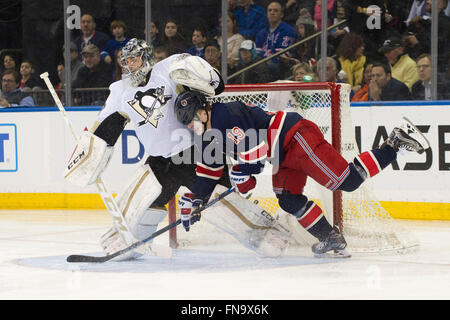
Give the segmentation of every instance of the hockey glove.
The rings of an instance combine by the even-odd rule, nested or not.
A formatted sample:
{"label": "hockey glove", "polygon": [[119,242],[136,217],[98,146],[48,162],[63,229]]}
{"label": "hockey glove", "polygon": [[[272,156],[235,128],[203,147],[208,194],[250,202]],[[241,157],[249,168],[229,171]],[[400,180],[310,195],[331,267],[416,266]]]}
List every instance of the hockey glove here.
{"label": "hockey glove", "polygon": [[230,180],[233,186],[234,184],[240,193],[244,195],[255,188],[256,184],[256,179],[251,175],[245,174],[240,171],[239,170],[239,165],[234,165],[229,172]]}
{"label": "hockey glove", "polygon": [[179,199],[178,203],[180,210],[180,217],[182,221],[184,227],[187,232],[190,230],[190,226],[201,219],[201,213],[192,214],[192,212],[200,206],[203,202],[203,201],[199,199],[195,199],[194,194],[190,193],[185,193]]}

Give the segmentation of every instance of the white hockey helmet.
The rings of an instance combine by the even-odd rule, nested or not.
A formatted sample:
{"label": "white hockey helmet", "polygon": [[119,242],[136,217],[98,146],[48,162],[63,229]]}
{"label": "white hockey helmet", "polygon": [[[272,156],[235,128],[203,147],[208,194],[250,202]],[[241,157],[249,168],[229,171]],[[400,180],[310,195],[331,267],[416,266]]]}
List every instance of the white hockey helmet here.
{"label": "white hockey helmet", "polygon": [[[120,60],[121,67],[122,67],[125,74],[130,76],[131,80],[133,86],[137,86],[141,84],[145,79],[147,75],[150,71],[154,65],[156,60],[153,54],[152,46],[147,43],[146,41],[134,38],[129,40],[125,46],[122,49]],[[142,60],[142,64],[136,67],[134,64],[136,58],[140,58]]]}

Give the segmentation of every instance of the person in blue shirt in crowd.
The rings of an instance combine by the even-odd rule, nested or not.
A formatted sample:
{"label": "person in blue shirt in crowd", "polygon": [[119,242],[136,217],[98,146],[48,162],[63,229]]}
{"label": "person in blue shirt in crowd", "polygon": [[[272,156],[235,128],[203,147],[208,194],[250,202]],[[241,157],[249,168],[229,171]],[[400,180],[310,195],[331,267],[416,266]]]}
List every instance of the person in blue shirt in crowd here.
{"label": "person in blue shirt in crowd", "polygon": [[262,29],[268,26],[268,23],[265,9],[259,5],[255,4],[253,0],[236,0],[236,9],[234,13],[238,23],[239,32],[244,38],[248,39],[255,40],[258,32]]}
{"label": "person in blue shirt in crowd", "polygon": [[111,22],[110,28],[111,32],[114,37],[114,39],[109,40],[103,49],[101,53],[102,60],[103,60],[107,63],[113,63],[118,51],[127,44],[126,43],[131,39],[125,35],[127,30],[126,25],[123,21],[115,20]]}
{"label": "person in blue shirt in crowd", "polygon": [[206,31],[202,28],[200,27],[196,27],[193,29],[192,38],[192,44],[194,45],[189,48],[188,47],[187,53],[188,53],[194,56],[199,56],[204,59],[205,48],[207,37]]}
{"label": "person in blue shirt in crowd", "polygon": [[[267,7],[267,16],[269,25],[263,29],[257,34],[255,42],[256,43],[257,51],[262,57],[266,58],[290,46],[296,42],[298,38],[298,35],[295,29],[291,26],[283,21],[284,11],[282,6],[278,1],[273,1]],[[285,73],[289,71],[289,60],[286,56],[286,53],[269,61],[268,66],[275,80],[286,77]]]}

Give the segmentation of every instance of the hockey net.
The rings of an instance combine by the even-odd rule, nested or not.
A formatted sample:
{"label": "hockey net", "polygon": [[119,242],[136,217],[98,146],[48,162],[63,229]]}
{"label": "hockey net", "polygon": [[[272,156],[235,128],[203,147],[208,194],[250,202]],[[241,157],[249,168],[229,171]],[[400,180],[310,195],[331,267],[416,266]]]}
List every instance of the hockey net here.
{"label": "hockey net", "polygon": [[[352,122],[350,108],[350,86],[346,84],[338,84],[323,82],[315,83],[282,82],[278,83],[251,85],[228,85],[224,93],[211,99],[211,102],[219,102],[239,101],[271,111],[281,110],[298,113],[317,124],[326,138],[341,154],[350,163],[359,152],[355,137],[355,132]],[[375,197],[370,184],[370,180],[365,181],[359,189],[350,193],[337,191],[332,192],[319,185],[313,179],[308,179],[304,194],[321,206],[330,223],[338,226],[343,233],[348,243],[348,250],[354,253],[401,253],[416,249],[419,244],[412,234],[392,218]],[[270,213],[291,230],[293,235],[290,248],[305,248],[318,241],[302,228],[293,216],[286,213],[278,207],[278,202],[272,190],[271,168],[268,164],[263,173],[257,176],[257,187],[250,199]],[[189,246],[204,241],[217,244],[226,239],[227,235],[220,235],[214,240],[215,231],[210,232],[195,229],[194,225],[191,232],[173,231],[170,237],[172,246],[178,245]],[[174,220],[175,203],[172,203],[169,216]]]}

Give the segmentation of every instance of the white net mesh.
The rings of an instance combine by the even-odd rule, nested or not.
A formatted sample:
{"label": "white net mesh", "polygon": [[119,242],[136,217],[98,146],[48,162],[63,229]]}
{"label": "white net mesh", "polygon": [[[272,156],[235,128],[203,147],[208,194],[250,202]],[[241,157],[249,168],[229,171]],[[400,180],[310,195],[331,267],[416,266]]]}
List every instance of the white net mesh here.
{"label": "white net mesh", "polygon": [[[283,110],[298,113],[317,124],[327,140],[331,143],[332,135],[331,117],[333,97],[337,97],[341,111],[340,128],[332,128],[339,134],[341,141],[341,154],[348,162],[352,161],[359,152],[355,139],[354,130],[351,118],[349,95],[351,86],[343,84],[336,87],[322,83],[318,84],[278,83],[267,85],[257,85],[251,88],[247,87],[232,86],[234,91],[227,91],[219,96],[212,98],[211,102],[226,102],[238,100],[271,111]],[[384,252],[397,253],[412,250],[418,247],[418,242],[411,234],[396,222],[375,198],[370,186],[370,180],[364,183],[359,189],[351,193],[342,193],[342,210],[337,213],[342,222],[343,233],[348,243],[348,249],[352,252],[367,253]],[[272,190],[271,169],[268,164],[263,173],[257,177],[258,183],[251,199],[267,211],[273,214],[293,231],[292,247],[303,247],[308,246],[317,241],[298,224],[295,218],[279,208],[277,200]],[[333,222],[333,209],[332,193],[309,178],[304,194],[322,207],[329,221]],[[179,239],[182,243],[184,235],[180,235]]]}

